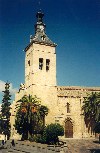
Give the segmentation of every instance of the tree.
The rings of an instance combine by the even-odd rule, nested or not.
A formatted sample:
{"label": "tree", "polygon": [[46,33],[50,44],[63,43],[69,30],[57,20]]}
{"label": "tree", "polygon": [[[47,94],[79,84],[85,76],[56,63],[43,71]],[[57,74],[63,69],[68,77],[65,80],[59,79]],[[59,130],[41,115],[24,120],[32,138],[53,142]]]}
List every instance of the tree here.
{"label": "tree", "polygon": [[15,127],[18,133],[21,134],[22,134],[22,138],[24,139],[28,139],[30,134],[30,136],[31,136],[35,134],[41,133],[42,129],[43,131],[44,125],[44,118],[48,113],[48,108],[45,106],[41,105],[41,103],[40,99],[35,96],[33,98],[30,94],[29,96],[25,95],[17,102],[20,102],[21,103],[16,114],[15,125]]}
{"label": "tree", "polygon": [[5,136],[5,138],[7,134],[7,139],[9,139],[10,135],[10,127],[11,129],[10,122],[10,115],[11,115],[10,111],[11,107],[10,109],[11,102],[10,104],[11,97],[9,89],[10,87],[10,83],[7,82],[5,85],[5,91],[2,92],[4,92],[1,108],[1,129],[3,133]]}
{"label": "tree", "polygon": [[53,124],[52,122],[49,126],[48,124],[47,127],[45,127],[43,134],[41,138],[41,143],[54,144],[58,143],[59,141],[58,135],[59,136],[63,136],[64,134],[64,130],[63,126],[59,125],[61,124],[55,123]]}
{"label": "tree", "polygon": [[100,121],[100,93],[95,93],[97,92],[93,93],[93,91],[91,94],[84,98],[83,105],[82,107],[83,113],[85,120],[86,124],[90,130],[90,126],[92,130],[93,131],[95,124]]}
{"label": "tree", "polygon": [[84,112],[83,113],[85,117],[86,118],[90,120],[92,119],[96,122],[100,121],[100,93],[95,93],[97,92],[93,93],[92,91],[92,94],[85,98],[84,99],[82,109]]}
{"label": "tree", "polygon": [[97,122],[94,128],[95,133],[98,133],[99,135],[99,144],[100,142],[100,122]]}
{"label": "tree", "polygon": [[94,129],[95,132],[100,134],[100,122],[97,122]]}
{"label": "tree", "polygon": [[43,105],[42,104],[40,108],[39,106],[39,109],[40,117],[43,122],[43,126],[45,126],[45,116],[49,115],[48,114],[48,110],[49,111],[47,107]]}

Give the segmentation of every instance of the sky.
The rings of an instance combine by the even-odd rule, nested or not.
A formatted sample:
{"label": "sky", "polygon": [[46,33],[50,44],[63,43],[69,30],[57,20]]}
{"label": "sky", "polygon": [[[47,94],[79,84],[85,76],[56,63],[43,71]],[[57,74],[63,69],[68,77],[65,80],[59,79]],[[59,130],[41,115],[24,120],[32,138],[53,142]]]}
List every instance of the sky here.
{"label": "sky", "polygon": [[34,35],[34,25],[36,22],[36,14],[39,9],[41,9],[45,15],[44,18],[44,22],[46,25],[46,32],[50,39],[57,44],[56,50],[57,56],[57,85],[62,86],[100,86],[100,0],[16,0],[0,0],[0,102],[1,104],[4,87],[5,82],[10,82],[11,84],[10,90],[12,95],[17,91],[21,83],[24,83],[24,74],[25,68],[24,64],[25,58],[25,52],[23,51],[29,43],[29,39],[30,35]]}

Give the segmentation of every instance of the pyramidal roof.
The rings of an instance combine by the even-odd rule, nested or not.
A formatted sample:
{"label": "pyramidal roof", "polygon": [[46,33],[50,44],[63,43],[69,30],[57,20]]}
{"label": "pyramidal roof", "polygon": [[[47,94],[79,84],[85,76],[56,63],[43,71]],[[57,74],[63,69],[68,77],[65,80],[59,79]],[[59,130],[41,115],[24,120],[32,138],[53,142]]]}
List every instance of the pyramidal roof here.
{"label": "pyramidal roof", "polygon": [[53,46],[56,47],[57,45],[49,39],[50,38],[46,35],[45,28],[46,30],[46,25],[44,24],[43,19],[44,14],[40,11],[39,12],[38,11],[36,15],[37,19],[37,23],[35,25],[35,34],[33,37],[31,34],[30,39],[30,43],[25,49],[26,52],[27,50],[33,43],[42,44],[49,46]]}

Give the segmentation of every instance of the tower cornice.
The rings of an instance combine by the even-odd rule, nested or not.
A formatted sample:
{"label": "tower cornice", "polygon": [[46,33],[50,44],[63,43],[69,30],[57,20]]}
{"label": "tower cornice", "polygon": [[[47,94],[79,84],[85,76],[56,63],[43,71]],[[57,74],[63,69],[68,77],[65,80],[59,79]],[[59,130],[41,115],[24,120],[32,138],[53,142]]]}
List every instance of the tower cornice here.
{"label": "tower cornice", "polygon": [[55,47],[58,45],[54,43],[52,44],[50,44],[48,43],[35,41],[33,40],[32,42],[28,44],[26,48],[24,50],[25,52],[31,47],[33,43],[36,44],[44,45],[48,46]]}

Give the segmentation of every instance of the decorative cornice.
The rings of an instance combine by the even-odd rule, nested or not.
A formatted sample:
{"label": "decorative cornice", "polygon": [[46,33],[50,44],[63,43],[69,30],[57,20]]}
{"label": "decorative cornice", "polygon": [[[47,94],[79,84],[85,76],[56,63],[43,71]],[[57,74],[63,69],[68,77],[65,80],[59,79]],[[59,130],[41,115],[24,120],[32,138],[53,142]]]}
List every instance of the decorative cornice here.
{"label": "decorative cornice", "polygon": [[78,86],[80,87],[76,86],[64,86],[66,87],[62,86],[60,87],[59,85],[57,88],[57,96],[60,97],[64,97],[77,98],[86,97],[88,93],[89,94],[92,92],[100,92],[100,87],[82,87]]}
{"label": "decorative cornice", "polygon": [[29,46],[28,44],[24,51],[26,52],[32,45],[33,43],[36,44],[44,45],[48,46],[55,47],[58,45],[54,43],[55,44],[53,44],[42,42],[35,41],[33,40],[30,44],[29,42]]}

